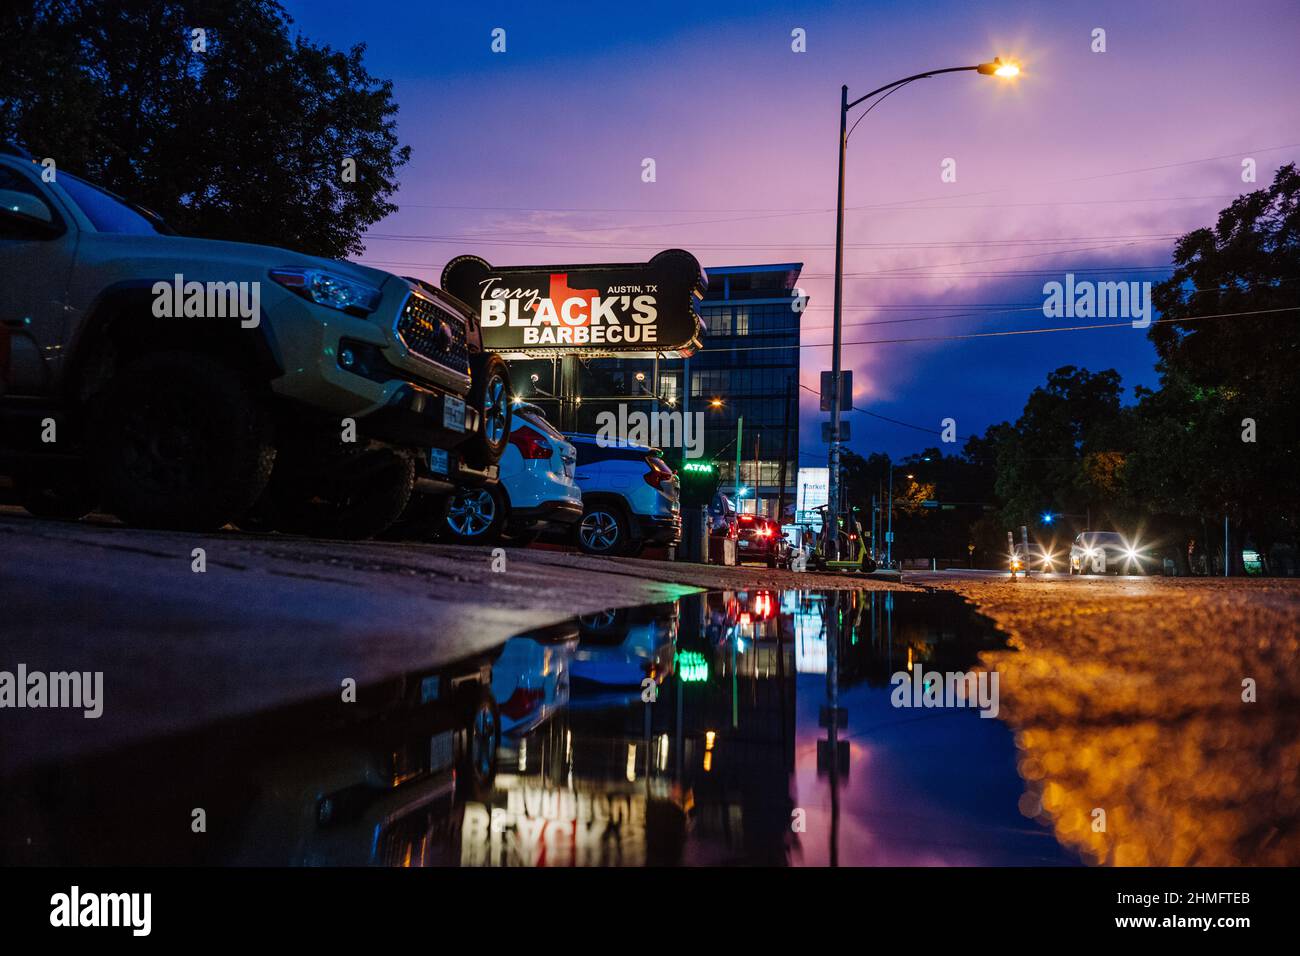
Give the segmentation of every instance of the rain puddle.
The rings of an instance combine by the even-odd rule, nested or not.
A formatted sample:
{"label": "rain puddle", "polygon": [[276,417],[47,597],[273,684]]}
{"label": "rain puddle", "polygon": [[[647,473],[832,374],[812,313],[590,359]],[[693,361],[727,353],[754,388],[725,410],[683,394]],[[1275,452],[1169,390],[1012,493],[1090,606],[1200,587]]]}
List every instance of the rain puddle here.
{"label": "rain puddle", "polygon": [[[691,865],[1048,865],[1080,862],[1017,808],[1023,794],[1012,733],[995,717],[995,687],[955,683],[948,675],[970,672],[980,651],[1006,647],[1001,634],[949,592],[725,592],[693,594],[674,602],[605,612],[513,638],[480,655],[364,689],[346,709],[335,698],[219,725],[205,731],[26,773],[0,786],[0,863],[82,864],[438,865],[488,867]],[[200,808],[205,835],[194,837]]]}

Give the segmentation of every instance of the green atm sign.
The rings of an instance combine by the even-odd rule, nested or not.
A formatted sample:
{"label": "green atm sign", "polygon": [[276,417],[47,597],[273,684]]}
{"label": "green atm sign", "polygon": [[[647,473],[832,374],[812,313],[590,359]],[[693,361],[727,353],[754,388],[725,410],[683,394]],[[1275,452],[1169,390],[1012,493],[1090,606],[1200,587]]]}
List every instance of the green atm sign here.
{"label": "green atm sign", "polygon": [[682,465],[682,471],[686,473],[711,474],[715,472],[715,467],[712,463],[698,462],[687,462]]}

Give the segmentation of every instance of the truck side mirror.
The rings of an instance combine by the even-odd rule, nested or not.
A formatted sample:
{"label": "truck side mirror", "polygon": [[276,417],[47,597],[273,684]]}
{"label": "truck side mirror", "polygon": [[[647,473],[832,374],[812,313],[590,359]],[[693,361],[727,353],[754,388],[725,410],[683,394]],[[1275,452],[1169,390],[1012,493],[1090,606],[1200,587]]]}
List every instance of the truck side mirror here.
{"label": "truck side mirror", "polygon": [[40,198],[29,193],[0,189],[0,219],[10,226],[17,227],[20,231],[46,238],[56,235],[61,231],[55,222],[53,213],[48,205]]}

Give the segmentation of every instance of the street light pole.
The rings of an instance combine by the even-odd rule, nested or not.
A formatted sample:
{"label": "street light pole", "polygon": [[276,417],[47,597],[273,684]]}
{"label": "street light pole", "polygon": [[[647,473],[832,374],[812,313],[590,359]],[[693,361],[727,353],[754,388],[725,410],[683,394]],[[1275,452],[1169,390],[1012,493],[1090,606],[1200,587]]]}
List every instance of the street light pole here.
{"label": "street light pole", "polygon": [[894,466],[892,464],[892,459],[887,458],[889,465],[888,529],[886,533],[886,568],[892,568],[892,519],[894,503],[893,489],[892,491]]}
{"label": "street light pole", "polygon": [[[841,87],[838,161],[837,213],[833,307],[833,342],[830,411],[830,433],[828,511],[832,559],[839,559],[839,536],[835,532],[838,526],[840,483],[839,467],[841,454],[840,424],[841,420],[842,315],[843,243],[845,201],[845,164],[847,140],[852,131],[847,126],[847,115],[854,107],[880,94],[886,95],[914,81],[948,73],[973,71],[981,74],[1010,78],[1019,74],[1019,67],[1016,63],[995,58],[992,62],[969,66],[940,69],[917,74],[887,84],[850,102],[847,84]],[[882,101],[883,97],[863,112],[863,117]],[[892,494],[890,504],[892,520]]]}
{"label": "street light pole", "polygon": [[847,141],[848,88],[845,84],[841,90],[838,167],[837,214],[835,258],[835,278],[833,298],[833,341],[830,412],[830,442],[828,504],[829,541],[831,545],[831,560],[839,560],[839,537],[837,532],[840,485],[840,430],[841,411],[842,313],[843,233],[844,219],[845,162]]}

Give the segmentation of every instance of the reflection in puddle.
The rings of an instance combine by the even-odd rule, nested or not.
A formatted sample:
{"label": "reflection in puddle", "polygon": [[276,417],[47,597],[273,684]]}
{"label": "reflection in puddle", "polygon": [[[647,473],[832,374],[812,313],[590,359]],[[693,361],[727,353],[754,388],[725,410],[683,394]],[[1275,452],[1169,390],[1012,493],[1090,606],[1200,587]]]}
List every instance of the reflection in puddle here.
{"label": "reflection in puddle", "polygon": [[[671,603],[607,612],[517,637],[484,654],[361,690],[356,704],[322,701],[59,767],[45,767],[6,783],[0,798],[4,863],[368,864],[556,867],[698,864],[843,865],[1043,864],[1079,862],[1017,808],[1024,796],[1012,736],[1003,723],[962,708],[901,709],[890,705],[890,676],[898,672],[965,672],[1005,641],[958,598],[945,592],[756,592],[698,593]],[[204,808],[207,833],[191,833],[192,810]]]}

